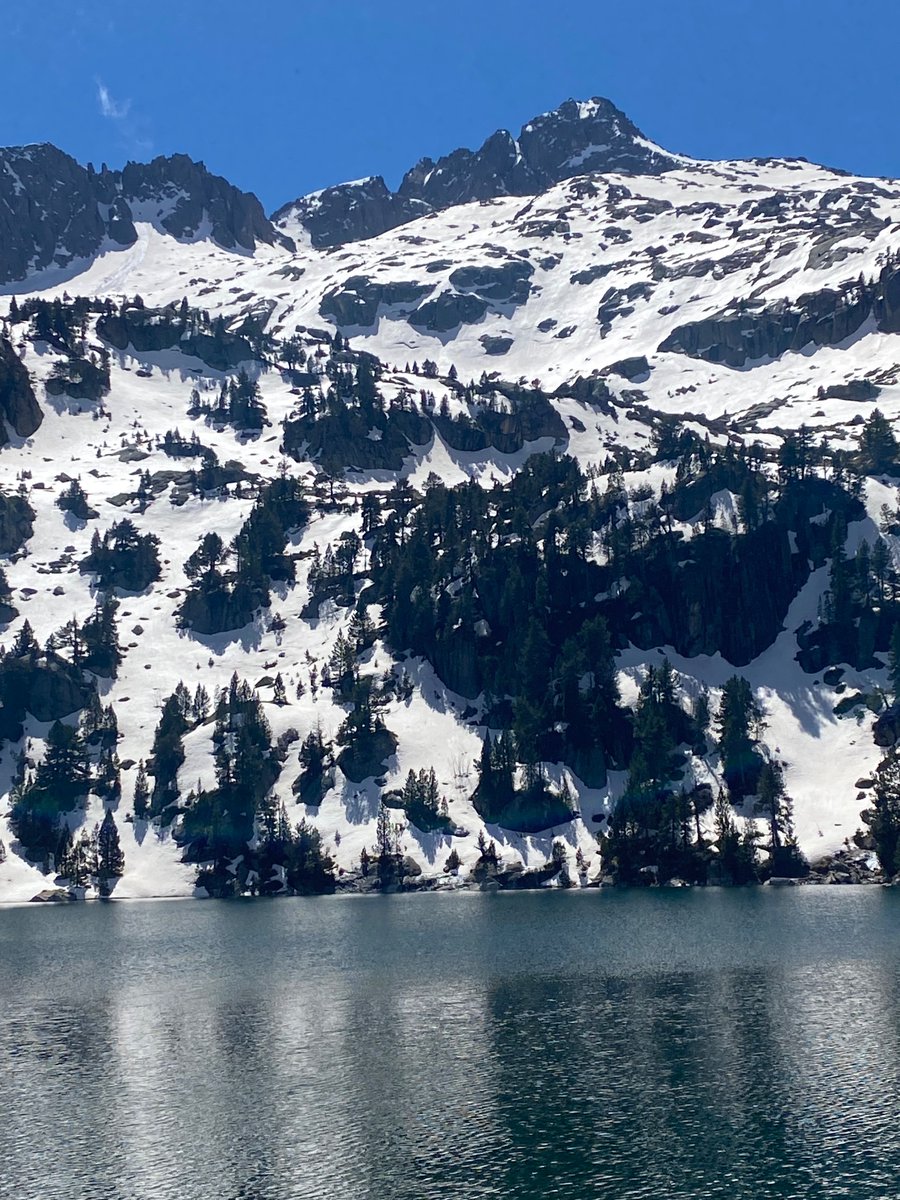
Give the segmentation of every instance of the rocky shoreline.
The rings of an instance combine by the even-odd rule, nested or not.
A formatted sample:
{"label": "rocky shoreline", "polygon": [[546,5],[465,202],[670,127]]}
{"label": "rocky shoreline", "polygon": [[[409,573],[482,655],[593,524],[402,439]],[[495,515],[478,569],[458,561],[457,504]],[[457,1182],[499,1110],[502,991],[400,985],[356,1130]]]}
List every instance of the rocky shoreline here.
{"label": "rocky shoreline", "polygon": [[[480,868],[463,877],[453,872],[427,877],[414,859],[406,858],[401,865],[401,870],[390,875],[379,874],[378,870],[345,872],[336,877],[333,891],[324,894],[347,895],[367,895],[424,892],[503,892],[551,889],[592,889],[627,888],[610,874],[600,874],[589,878],[586,871],[575,875],[550,865],[530,870],[520,865]],[[807,875],[795,878],[772,877],[754,886],[784,887],[791,886],[877,885],[888,887],[900,886],[900,873],[888,878],[874,862],[870,852],[857,850],[840,850],[812,864]],[[31,898],[30,903],[67,903],[114,897],[87,896],[85,888],[47,888]],[[719,881],[697,886],[678,878],[660,882],[652,881],[645,886],[650,888],[731,887]],[[282,896],[296,894],[285,891],[261,892],[239,898],[255,898],[261,895]],[[214,898],[199,894],[193,898]]]}

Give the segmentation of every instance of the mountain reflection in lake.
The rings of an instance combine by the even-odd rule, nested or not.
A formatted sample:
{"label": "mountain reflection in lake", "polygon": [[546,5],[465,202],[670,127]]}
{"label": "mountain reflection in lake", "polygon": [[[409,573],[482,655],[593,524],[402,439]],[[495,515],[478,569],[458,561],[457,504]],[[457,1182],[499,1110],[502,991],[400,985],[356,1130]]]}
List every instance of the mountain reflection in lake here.
{"label": "mountain reflection in lake", "polygon": [[897,1194],[900,1171],[900,895],[877,887],[796,890],[364,897],[246,903],[128,903],[0,911],[0,1147],[4,1194],[23,1200],[51,1195],[131,1199],[215,1196],[230,1200],[353,1197],[387,1200],[494,1197],[796,1198],[829,1195],[878,1200]]}

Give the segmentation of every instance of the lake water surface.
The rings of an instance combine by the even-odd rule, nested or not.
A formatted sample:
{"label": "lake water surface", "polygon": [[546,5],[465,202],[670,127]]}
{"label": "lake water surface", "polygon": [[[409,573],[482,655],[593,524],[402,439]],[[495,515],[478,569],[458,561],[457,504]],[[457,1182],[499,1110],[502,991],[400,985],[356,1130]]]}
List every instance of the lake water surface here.
{"label": "lake water surface", "polygon": [[234,902],[122,903],[0,909],[0,1194],[12,1198],[234,1200],[597,1197],[681,1200],[840,1197],[893,1200],[900,1195],[900,890],[828,888],[481,895],[477,893]]}

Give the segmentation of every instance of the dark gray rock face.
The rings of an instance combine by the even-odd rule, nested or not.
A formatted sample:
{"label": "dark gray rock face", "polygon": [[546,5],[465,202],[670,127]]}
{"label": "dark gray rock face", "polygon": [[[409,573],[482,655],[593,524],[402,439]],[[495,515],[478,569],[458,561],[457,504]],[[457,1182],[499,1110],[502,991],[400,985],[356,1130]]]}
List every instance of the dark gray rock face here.
{"label": "dark gray rock face", "polygon": [[32,536],[35,516],[34,511],[25,499],[17,495],[5,495],[0,492],[0,554],[7,555],[15,553]]}
{"label": "dark gray rock face", "polygon": [[225,588],[209,593],[190,590],[178,611],[178,622],[181,627],[192,630],[196,634],[207,636],[230,632],[243,628],[252,620],[254,611],[264,604],[265,597],[246,585],[241,585],[232,590]]}
{"label": "dark gray rock face", "polygon": [[125,350],[129,345],[139,353],[156,352],[177,347],[184,354],[198,358],[217,370],[230,370],[255,357],[254,352],[244,337],[223,330],[214,334],[200,332],[192,333],[183,326],[173,305],[166,309],[144,308],[130,308],[117,315],[103,315],[97,322],[97,335],[118,350]]}
{"label": "dark gray rock face", "polygon": [[437,210],[463,203],[506,195],[527,195],[537,190],[531,171],[521,156],[517,142],[508,131],[498,131],[489,137],[478,151],[459,149],[435,162],[427,157],[419,161],[404,177],[399,190],[400,197],[418,200]]}
{"label": "dark gray rock face", "polygon": [[447,333],[463,324],[473,324],[480,320],[488,309],[487,301],[473,294],[462,294],[447,290],[422,304],[408,319],[408,323],[418,329],[423,329],[437,333]]}
{"label": "dark gray rock face", "polygon": [[110,391],[109,370],[93,364],[90,360],[76,357],[67,362],[59,374],[50,377],[44,387],[49,396],[67,395],[70,399],[97,402]]}
{"label": "dark gray rock face", "polygon": [[0,425],[0,446],[10,441],[4,423],[8,423],[20,437],[30,437],[40,425],[43,418],[28,373],[8,339],[0,337]]}
{"label": "dark gray rock face", "polygon": [[676,164],[672,157],[647,145],[643,133],[614,105],[604,98],[594,98],[586,103],[569,99],[553,112],[537,117],[522,129],[519,138],[521,153],[542,188],[565,179],[594,172],[656,175],[671,169]]}
{"label": "dark gray rock face", "polygon": [[608,100],[597,98],[583,102],[568,100],[557,109],[525,124],[517,139],[505,129],[493,133],[478,150],[458,149],[436,161],[426,156],[406,173],[396,194],[389,191],[381,177],[337,186],[290,203],[273,215],[275,222],[294,216],[309,230],[314,246],[335,246],[387,231],[430,211],[437,211],[459,204],[502,197],[534,195],[563,180],[595,172],[658,175],[677,166],[677,159],[650,145],[631,120]]}
{"label": "dark gray rock face", "polygon": [[[766,357],[776,358],[790,350],[798,351],[808,345],[833,346],[856,334],[870,316],[874,318],[878,330],[885,333],[900,333],[900,260],[891,257],[884,265],[877,280],[805,294],[793,301],[781,300],[767,305],[763,302],[741,302],[720,313],[676,328],[658,347],[661,352],[671,351],[736,368]],[[846,385],[836,385],[841,391],[830,389],[830,394],[848,399],[871,399],[873,385],[860,380]]]}
{"label": "dark gray rock face", "polygon": [[618,318],[629,316],[634,312],[635,301],[649,298],[653,292],[653,286],[647,283],[640,282],[621,288],[610,287],[603,295],[597,313],[597,320],[601,327],[601,333],[604,337],[610,330],[614,321]]}
{"label": "dark gray rock face", "polygon": [[398,743],[396,736],[389,730],[383,728],[357,738],[352,744],[345,747],[338,756],[337,763],[348,779],[354,782],[361,782],[367,778],[381,775],[387,768],[388,759],[395,753]]}
{"label": "dark gray rock face", "polygon": [[534,270],[530,263],[522,260],[510,260],[498,266],[464,266],[451,273],[448,280],[454,288],[461,292],[473,293],[494,304],[514,306],[527,302],[530,292],[529,282]]}
{"label": "dark gray rock face", "polygon": [[320,313],[342,328],[374,326],[382,309],[395,309],[393,316],[404,316],[412,327],[439,333],[449,332],[463,324],[476,323],[489,310],[506,313],[527,300],[531,289],[530,280],[535,268],[525,260],[511,259],[500,264],[460,267],[448,276],[451,288],[420,304],[434,289],[431,285],[404,281],[376,282],[365,276],[353,276],[339,287],[326,294],[320,305]]}
{"label": "dark gray rock face", "polygon": [[135,219],[150,220],[177,238],[192,238],[207,232],[223,247],[253,250],[257,242],[285,241],[266,218],[257,197],[241,191],[184,154],[157,158],[148,164],[129,163],[122,171],[93,171],[50,144],[0,149],[0,282],[18,281],[48,268],[67,268],[74,260],[90,258],[105,245],[129,246],[136,241]]}
{"label": "dark gray rock face", "polygon": [[165,214],[159,218],[162,229],[180,239],[190,239],[203,231],[204,218],[210,222],[212,239],[228,250],[237,247],[253,252],[258,241],[269,244],[282,240],[266,217],[261,204],[254,195],[242,192],[222,177],[211,174],[204,165],[183,154],[177,154],[167,157],[157,157],[147,164],[128,163],[121,173],[113,173],[118,191],[136,217],[147,204],[149,216],[155,205]]}
{"label": "dark gray rock face", "polygon": [[87,257],[96,252],[107,237],[121,245],[133,244],[137,236],[130,218],[119,207],[111,208],[117,196],[111,176],[92,173],[51,144],[31,145],[0,150],[0,277],[4,282],[19,279],[52,266],[65,267],[74,259]]}
{"label": "dark gray rock face", "polygon": [[51,721],[63,718],[83,708],[90,698],[90,686],[75,678],[69,666],[49,662],[34,667],[25,679],[25,690],[22,697],[24,708],[40,721]]}
{"label": "dark gray rock face", "polygon": [[479,151],[458,150],[434,162],[426,157],[407,173],[398,189],[401,196],[423,200],[436,210],[469,201],[490,199],[498,196],[535,194],[567,178],[599,171],[612,173],[659,174],[674,167],[675,161],[663,152],[649,147],[639,129],[608,100],[597,98],[584,102],[569,99],[558,108],[525,124],[516,140],[508,131],[499,131],[488,138]]}
{"label": "dark gray rock face", "polygon": [[[299,461],[314,461],[329,472],[340,473],[347,469],[400,471],[413,445],[422,447],[429,443],[433,435],[431,424],[425,417],[410,411],[393,411],[366,416],[358,409],[347,409],[316,418],[301,418],[286,421],[284,427],[284,452]],[[368,435],[373,432],[378,434],[374,439]]]}
{"label": "dark gray rock face", "polygon": [[412,220],[428,212],[428,206],[419,200],[405,198],[389,190],[382,177],[377,176],[354,183],[334,186],[287,204],[272,215],[272,222],[279,223],[289,219],[299,221],[309,232],[313,246],[320,248],[373,237]]}
{"label": "dark gray rock face", "polygon": [[349,326],[372,327],[376,322],[380,308],[415,304],[432,291],[432,286],[418,284],[414,282],[395,282],[379,283],[364,276],[352,276],[340,287],[326,294],[320,305],[320,314],[332,319],[341,327]]}
{"label": "dark gray rock face", "polygon": [[795,302],[781,301],[768,305],[740,304],[733,309],[677,328],[658,346],[661,352],[673,351],[734,368],[740,368],[755,360],[779,357],[789,350],[798,351],[810,343],[821,346],[837,344],[858,331],[872,311],[872,298],[862,291],[858,294],[849,294],[827,289],[799,297]]}

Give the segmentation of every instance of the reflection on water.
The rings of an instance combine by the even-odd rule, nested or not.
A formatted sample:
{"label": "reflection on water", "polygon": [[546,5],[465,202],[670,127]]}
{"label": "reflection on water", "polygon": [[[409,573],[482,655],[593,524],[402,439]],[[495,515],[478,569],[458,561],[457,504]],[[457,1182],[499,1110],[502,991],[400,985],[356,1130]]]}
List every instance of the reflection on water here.
{"label": "reflection on water", "polygon": [[221,904],[128,904],[0,911],[0,1157],[3,1194],[23,1200],[40,1197],[283,1199],[287,1197],[429,1200],[433,1197],[585,1197],[753,1200],[829,1196],[885,1200],[900,1193],[900,947],[896,936],[900,897],[872,888],[766,892],[612,895],[426,896]]}

